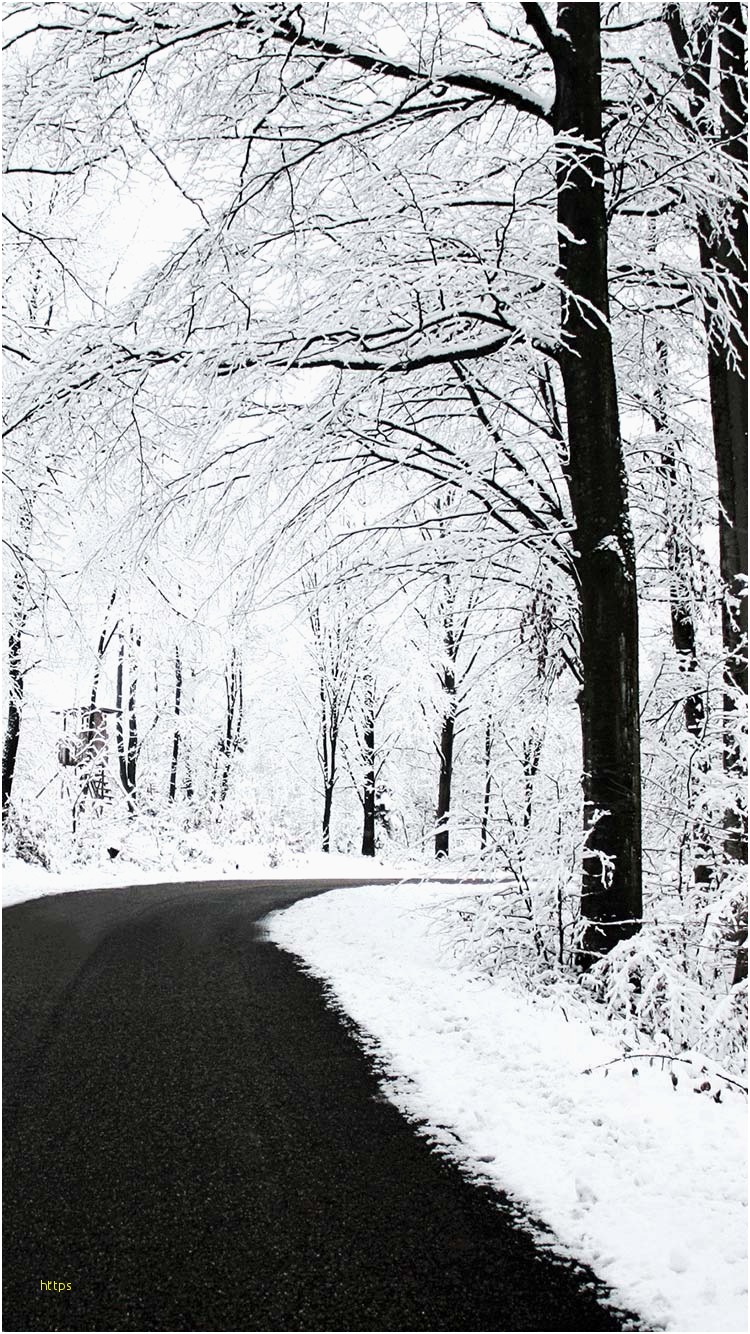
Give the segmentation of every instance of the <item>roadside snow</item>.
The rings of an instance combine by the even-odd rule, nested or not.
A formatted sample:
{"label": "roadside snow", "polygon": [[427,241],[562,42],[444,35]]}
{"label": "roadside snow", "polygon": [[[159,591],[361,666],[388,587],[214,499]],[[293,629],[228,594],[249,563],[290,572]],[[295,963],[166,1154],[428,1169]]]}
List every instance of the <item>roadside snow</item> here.
{"label": "roadside snow", "polygon": [[555,1234],[561,1251],[589,1264],[612,1291],[615,1303],[638,1312],[649,1327],[689,1331],[737,1331],[746,1329],[746,1107],[743,1095],[724,1088],[722,1104],[695,1092],[687,1067],[674,1066],[680,1082],[674,1090],[669,1073],[640,1060],[594,1069],[622,1055],[621,1049],[586,1025],[584,1011],[568,1017],[549,1002],[536,1003],[506,982],[479,980],[456,966],[440,933],[440,904],[476,890],[448,884],[337,890],[266,918],[269,939],[301,958],[312,972],[327,981],[339,1005],[363,1030],[363,1041],[382,1061],[387,1095],[409,1116],[424,1121],[423,1130],[474,1174],[503,1188]]}
{"label": "roadside snow", "polygon": [[7,858],[3,864],[2,903],[4,907],[46,895],[94,890],[106,887],[246,879],[252,880],[341,879],[350,876],[354,879],[383,876],[420,875],[420,869],[404,865],[398,868],[357,856],[311,852],[288,855],[279,865],[272,865],[265,848],[230,845],[223,849],[217,848],[211,859],[176,863],[173,867],[156,864],[152,866],[117,860],[104,865],[83,865],[54,873],[15,858]]}

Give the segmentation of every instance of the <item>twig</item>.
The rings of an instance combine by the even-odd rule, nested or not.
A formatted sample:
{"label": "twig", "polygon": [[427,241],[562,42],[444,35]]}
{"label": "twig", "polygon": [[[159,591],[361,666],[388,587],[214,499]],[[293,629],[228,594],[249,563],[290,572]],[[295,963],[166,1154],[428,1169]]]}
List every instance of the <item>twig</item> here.
{"label": "twig", "polygon": [[[667,1053],[635,1053],[622,1056],[589,1068],[584,1069],[581,1073],[588,1075],[597,1070],[619,1063],[628,1063],[633,1060],[642,1059],[676,1062],[692,1065],[697,1063],[689,1058],[680,1057]],[[721,1072],[713,1072],[714,1076],[737,1088],[748,1096],[748,1086],[736,1080]],[[703,1073],[710,1072],[704,1067]]]}

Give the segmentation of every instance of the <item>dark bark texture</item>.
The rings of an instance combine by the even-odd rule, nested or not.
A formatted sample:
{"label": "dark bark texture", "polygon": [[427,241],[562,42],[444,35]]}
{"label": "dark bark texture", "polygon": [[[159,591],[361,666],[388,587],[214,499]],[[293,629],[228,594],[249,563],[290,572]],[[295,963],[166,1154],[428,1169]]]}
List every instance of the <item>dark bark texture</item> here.
{"label": "dark bark texture", "polygon": [[362,799],[363,809],[363,826],[362,855],[374,857],[375,853],[376,799],[376,727],[374,691],[372,682],[368,680],[365,687],[364,720],[362,743],[364,766],[364,773]]}
{"label": "dark bark texture", "polygon": [[24,687],[24,678],[21,666],[21,647],[23,619],[15,619],[10,632],[8,646],[8,664],[9,686],[8,709],[3,751],[2,806],[3,817],[7,814],[11,798],[18,749],[20,737],[21,715]]}
{"label": "dark bark texture", "polygon": [[[129,811],[134,812],[137,782],[138,733],[136,712],[137,694],[137,667],[132,650],[140,644],[140,637],[134,637],[132,629],[129,638],[132,661],[128,662],[124,634],[120,634],[116,680],[116,699],[117,713],[116,732],[119,774],[122,787],[126,795]],[[127,704],[125,698],[125,683],[129,667],[129,684],[127,692]]]}
{"label": "dark bark texture", "polygon": [[182,670],[179,649],[175,649],[175,686],[174,709],[175,726],[174,727],[170,768],[168,799],[173,802],[176,796],[178,767],[181,735],[180,730],[180,721],[182,690]]}
{"label": "dark bark texture", "polygon": [[436,816],[435,851],[436,857],[448,857],[450,839],[449,820],[450,814],[456,715],[456,684],[455,671],[452,664],[455,660],[454,644],[449,631],[445,642],[449,653],[453,654],[442,674],[442,682],[445,710],[442,722],[439,746],[439,771]]}
{"label": "dark bark texture", "polygon": [[[26,574],[20,563],[15,568],[12,583],[11,600],[8,614],[9,630],[7,652],[8,680],[8,698],[6,727],[3,746],[2,802],[3,819],[8,813],[11,800],[20,736],[25,681],[22,660],[23,634],[30,608]],[[28,554],[32,524],[32,508],[30,502],[22,508],[19,520],[21,540],[14,558],[20,562]]]}
{"label": "dark bark texture", "polygon": [[488,718],[486,724],[484,746],[484,786],[482,816],[480,831],[480,849],[485,852],[489,839],[489,822],[491,805],[492,775],[491,765],[492,759],[492,720]]}
{"label": "dark bark texture", "polygon": [[631,528],[609,320],[606,218],[602,134],[600,12],[598,4],[559,4],[556,32],[547,36],[555,68],[557,93],[553,113],[558,150],[557,187],[560,268],[563,290],[561,370],[565,394],[569,447],[568,484],[576,526],[574,540],[580,599],[582,686],[580,696],[587,845],[583,866],[582,913],[587,922],[579,957],[584,966],[639,929],[642,910],[642,877],[638,631],[635,554]]}
{"label": "dark bark texture", "polygon": [[[747,635],[748,365],[747,332],[748,296],[746,25],[743,6],[732,2],[711,5],[705,19],[689,34],[678,5],[669,5],[665,14],[674,46],[681,64],[693,120],[702,130],[719,131],[717,148],[737,170],[737,189],[728,202],[720,227],[706,210],[699,209],[697,223],[701,267],[706,283],[704,315],[707,336],[709,384],[719,499],[720,570],[726,593],[722,621],[726,665],[725,728],[725,765],[731,772],[739,763],[736,736],[738,695],[747,695]],[[718,127],[713,118],[712,64],[718,63]],[[747,860],[746,839],[744,849],[737,847],[733,851]]]}
{"label": "dark bark texture", "polygon": [[244,705],[242,665],[236,650],[233,646],[228,665],[225,670],[225,717],[224,728],[219,741],[216,780],[214,788],[214,799],[218,799],[220,806],[224,804],[228,793],[231,772],[234,759],[241,745],[241,739]]}

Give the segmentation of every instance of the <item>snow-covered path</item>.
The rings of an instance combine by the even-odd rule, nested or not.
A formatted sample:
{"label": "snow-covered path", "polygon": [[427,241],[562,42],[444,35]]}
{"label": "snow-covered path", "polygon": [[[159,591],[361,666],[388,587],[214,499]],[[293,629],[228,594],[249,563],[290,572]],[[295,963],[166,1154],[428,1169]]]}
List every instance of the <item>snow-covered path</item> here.
{"label": "snow-covered path", "polygon": [[472,1172],[504,1188],[555,1234],[557,1247],[589,1263],[624,1306],[638,1310],[651,1327],[698,1331],[733,1331],[746,1329],[746,1099],[724,1087],[720,1105],[706,1092],[697,1094],[688,1067],[676,1066],[677,1088],[668,1072],[639,1059],[605,1066],[622,1052],[586,1024],[584,1015],[567,1014],[549,1001],[536,1004],[508,984],[478,980],[454,965],[439,931],[436,905],[462,892],[453,886],[347,888],[293,906],[267,923],[272,940],[302,958],[313,973],[327,981],[338,1005],[360,1025],[365,1042],[381,1059],[388,1096]]}

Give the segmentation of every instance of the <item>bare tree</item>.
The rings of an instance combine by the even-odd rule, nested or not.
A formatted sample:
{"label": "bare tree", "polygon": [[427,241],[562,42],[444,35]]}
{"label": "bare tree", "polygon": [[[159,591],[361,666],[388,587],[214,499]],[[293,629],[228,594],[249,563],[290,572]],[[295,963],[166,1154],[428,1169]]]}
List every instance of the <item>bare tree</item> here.
{"label": "bare tree", "polygon": [[235,756],[241,748],[244,700],[243,689],[243,671],[237,648],[233,646],[224,675],[225,697],[225,709],[223,729],[219,740],[213,796],[221,808],[224,804],[228,793],[231,770]]}
{"label": "bare tree", "polygon": [[179,648],[176,646],[174,664],[175,688],[174,699],[174,717],[175,721],[173,734],[169,781],[168,798],[171,802],[175,800],[177,789],[177,779],[181,737],[180,726],[180,720],[182,696],[182,667]]}

